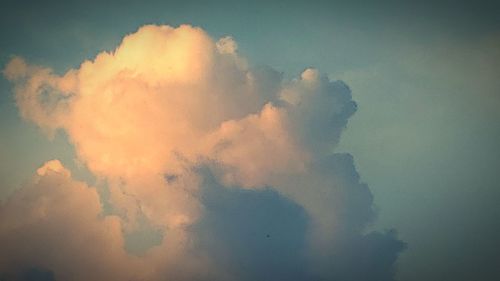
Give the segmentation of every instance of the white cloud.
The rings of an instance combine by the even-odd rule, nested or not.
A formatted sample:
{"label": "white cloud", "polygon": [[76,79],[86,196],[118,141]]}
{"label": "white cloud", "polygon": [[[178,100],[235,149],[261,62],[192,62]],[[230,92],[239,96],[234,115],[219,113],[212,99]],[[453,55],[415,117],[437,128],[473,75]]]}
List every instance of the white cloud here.
{"label": "white cloud", "polygon": [[[177,279],[204,279],[199,276],[215,276],[219,279],[245,279],[235,271],[211,260],[212,251],[195,251],[200,232],[192,230],[213,213],[203,198],[207,174],[215,174],[218,184],[248,189],[258,194],[270,186],[282,196],[303,208],[312,221],[308,228],[309,246],[303,249],[313,262],[327,264],[332,256],[338,257],[335,245],[347,236],[362,240],[361,230],[373,217],[371,194],[365,185],[361,184],[350,159],[332,152],[348,119],[357,110],[347,86],[340,81],[331,81],[314,68],[306,69],[297,80],[285,81],[273,70],[253,69],[237,52],[237,44],[230,36],[215,41],[201,29],[185,25],[177,27],[147,25],[127,36],[113,52],[103,52],[59,77],[49,68],[28,65],[20,58],[14,58],[5,69],[5,76],[15,84],[16,101],[22,116],[49,132],[60,129],[65,131],[74,146],[79,160],[86,164],[90,171],[109,184],[110,202],[118,216],[98,217],[101,211],[96,191],[72,180],[69,172],[57,161],[50,161],[36,172],[39,183],[24,188],[21,194],[31,194],[33,200],[24,205],[30,212],[20,212],[21,202],[17,195],[10,199],[2,212],[4,217],[21,221],[46,218],[55,220],[40,231],[36,223],[22,239],[64,249],[57,257],[38,261],[19,250],[19,262],[53,270],[56,277],[65,280],[93,279],[122,280],[132,276],[154,280],[164,276],[173,276]],[[132,257],[124,251],[122,229],[126,234],[135,230],[142,215],[165,235],[162,243],[150,249],[142,258]],[[109,247],[108,254],[81,266],[74,264],[80,262],[62,259],[66,254],[85,261],[102,248],[84,244],[79,239],[94,240],[103,247]],[[77,237],[65,236],[46,244],[45,236],[57,232],[61,227],[66,231],[81,231]],[[62,192],[61,202],[41,211],[39,205]],[[13,222],[5,220],[1,234],[7,239],[19,239],[10,232]],[[314,276],[336,276],[325,267],[313,267]],[[80,243],[86,250],[70,247],[71,243]],[[200,167],[209,167],[210,173],[200,173]],[[59,221],[59,210],[65,214],[64,221]],[[392,259],[383,270],[391,269]],[[78,206],[90,203],[88,210]],[[15,240],[12,245],[20,245],[21,240]],[[77,205],[69,204],[80,198]]]}

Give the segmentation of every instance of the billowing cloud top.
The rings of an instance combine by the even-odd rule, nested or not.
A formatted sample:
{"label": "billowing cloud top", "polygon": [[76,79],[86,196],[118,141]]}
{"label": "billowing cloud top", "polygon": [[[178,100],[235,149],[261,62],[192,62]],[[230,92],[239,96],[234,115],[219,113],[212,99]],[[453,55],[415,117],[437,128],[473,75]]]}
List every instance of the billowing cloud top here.
{"label": "billowing cloud top", "polygon": [[[50,68],[30,65],[17,56],[4,69],[4,75],[14,83],[16,102],[22,116],[50,134],[63,129],[75,148],[78,158],[99,178],[107,183],[112,211],[104,213],[97,190],[75,180],[57,159],[50,161],[38,170],[31,183],[12,196],[1,208],[0,240],[10,242],[0,248],[0,270],[15,279],[35,269],[58,280],[251,280],[392,280],[393,263],[404,246],[391,232],[364,234],[364,227],[373,219],[372,196],[367,186],[361,183],[349,155],[331,153],[348,119],[357,110],[349,89],[342,81],[332,81],[315,69],[306,69],[296,80],[283,80],[281,74],[269,68],[253,68],[238,54],[236,42],[229,36],[215,41],[201,29],[185,25],[178,27],[148,25],[127,36],[113,52],[104,52],[61,75],[54,74]],[[162,240],[139,256],[125,250],[126,237],[141,230],[145,224],[160,231]]]}

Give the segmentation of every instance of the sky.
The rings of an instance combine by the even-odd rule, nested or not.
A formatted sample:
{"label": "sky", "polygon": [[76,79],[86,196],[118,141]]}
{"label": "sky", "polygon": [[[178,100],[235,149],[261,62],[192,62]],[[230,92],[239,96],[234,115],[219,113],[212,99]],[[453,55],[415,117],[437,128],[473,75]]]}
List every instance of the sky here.
{"label": "sky", "polygon": [[88,1],[3,1],[0,16],[0,244],[0,280],[480,280],[492,280],[499,276],[500,198],[500,109],[500,6],[494,1],[377,1],[177,1],[110,1],[103,3]]}

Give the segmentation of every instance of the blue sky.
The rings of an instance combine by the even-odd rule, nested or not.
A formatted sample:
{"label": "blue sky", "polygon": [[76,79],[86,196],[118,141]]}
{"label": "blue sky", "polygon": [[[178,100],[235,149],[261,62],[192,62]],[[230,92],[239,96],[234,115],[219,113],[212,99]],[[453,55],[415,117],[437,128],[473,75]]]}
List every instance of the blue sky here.
{"label": "blue sky", "polygon": [[[20,3],[6,1],[0,15],[0,62],[3,68],[14,54],[25,58],[29,63],[51,67],[60,74],[105,50],[114,50],[124,35],[134,32],[143,24],[165,24],[176,26],[185,23],[201,27],[214,38],[231,35],[238,44],[239,53],[253,66],[269,66],[291,79],[310,66],[316,68],[333,80],[342,79],[350,88],[359,109],[350,119],[334,151],[351,153],[358,172],[373,194],[377,217],[365,231],[395,229],[407,246],[396,261],[396,280],[490,280],[498,275],[500,220],[499,198],[500,134],[500,83],[497,76],[500,71],[500,21],[497,16],[500,6],[488,1],[473,3],[384,1],[380,3],[314,2],[218,2],[210,3],[191,1],[181,3],[158,1],[145,3],[128,1],[117,3],[68,2]],[[0,185],[0,197],[4,202],[10,194],[28,180],[35,170],[48,160],[57,158],[73,172],[75,178],[93,183],[95,177],[76,161],[73,147],[62,132],[50,140],[34,125],[21,119],[14,102],[11,83],[3,77],[0,81]]]}

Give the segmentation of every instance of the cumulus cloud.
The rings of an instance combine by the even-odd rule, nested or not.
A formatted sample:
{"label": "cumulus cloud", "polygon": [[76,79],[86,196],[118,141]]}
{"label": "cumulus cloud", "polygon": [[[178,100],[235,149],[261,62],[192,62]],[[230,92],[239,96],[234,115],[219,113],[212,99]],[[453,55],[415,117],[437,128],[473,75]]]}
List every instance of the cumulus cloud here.
{"label": "cumulus cloud", "polygon": [[[88,271],[92,273],[97,280],[124,279],[135,276],[132,268],[120,269],[121,265],[125,262],[132,264],[135,262],[124,252],[120,223],[118,218],[114,216],[100,217],[101,209],[98,194],[94,188],[89,188],[85,183],[74,181],[71,177],[69,171],[63,167],[59,161],[53,160],[48,162],[38,170],[31,182],[12,196],[1,209],[0,216],[1,266],[2,271],[22,272],[26,266],[39,268],[48,270],[55,269],[57,278],[61,280],[87,280]],[[116,274],[110,275],[114,270]]]}
{"label": "cumulus cloud", "polygon": [[[79,160],[95,175],[107,183],[112,214],[104,214],[96,190],[71,178],[71,173],[56,160],[48,162],[37,171],[32,183],[23,188],[2,206],[0,235],[9,245],[0,255],[4,271],[15,277],[32,269],[52,273],[57,280],[214,280],[310,280],[391,280],[397,255],[405,246],[390,232],[364,235],[364,230],[374,217],[372,197],[368,187],[361,183],[350,155],[332,153],[342,131],[356,108],[347,85],[340,81],[331,81],[316,69],[308,68],[296,79],[284,80],[281,74],[270,68],[255,68],[239,55],[236,42],[229,36],[216,41],[201,29],[186,25],[178,27],[148,25],[127,36],[113,52],[104,52],[61,75],[55,74],[50,68],[31,65],[19,57],[13,58],[3,71],[6,78],[13,82],[16,102],[22,116],[37,125],[50,135],[59,129],[66,132]],[[139,230],[144,221],[162,233],[162,241],[138,257],[125,250],[125,237]]]}

